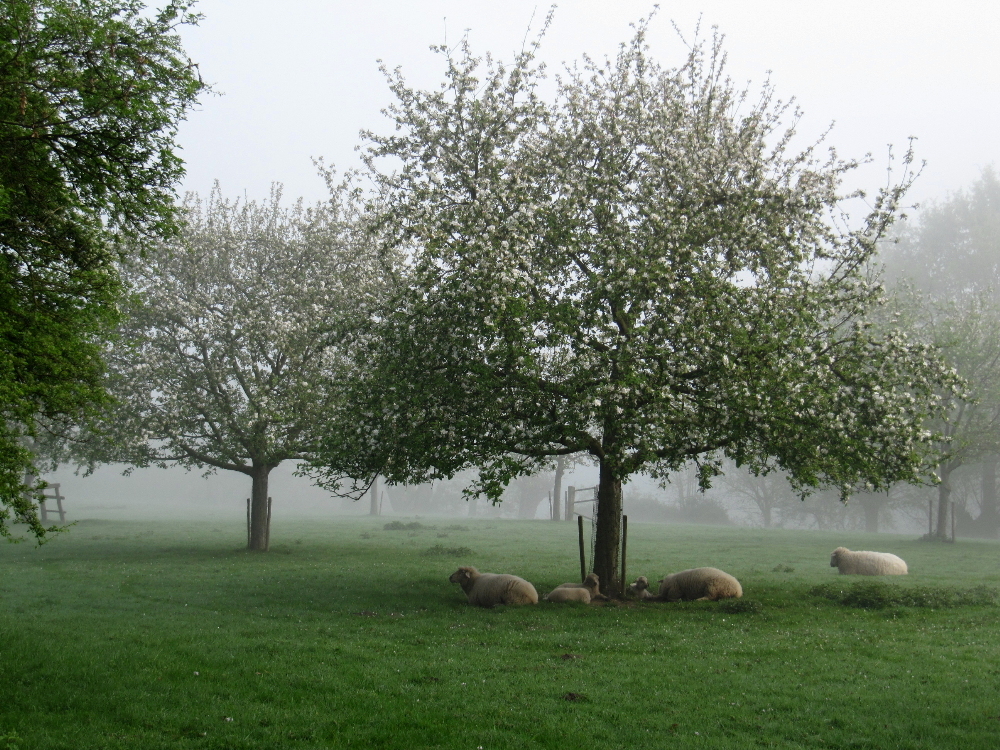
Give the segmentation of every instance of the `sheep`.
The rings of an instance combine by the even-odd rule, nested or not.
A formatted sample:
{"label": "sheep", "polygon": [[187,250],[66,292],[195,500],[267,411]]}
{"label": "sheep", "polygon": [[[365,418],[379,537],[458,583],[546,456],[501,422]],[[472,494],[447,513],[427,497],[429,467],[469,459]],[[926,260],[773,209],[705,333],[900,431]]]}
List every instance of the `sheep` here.
{"label": "sheep", "polygon": [[743,594],[742,587],[736,578],[731,575],[713,567],[702,567],[682,571],[668,575],[659,582],[659,593],[656,600],[669,602],[699,600],[713,601],[726,598],[740,598]]}
{"label": "sheep", "polygon": [[491,608],[499,604],[521,605],[522,604],[538,604],[538,594],[531,583],[517,576],[505,574],[480,573],[475,567],[462,566],[448,578],[451,583],[459,583],[466,595],[470,604]]}
{"label": "sheep", "polygon": [[648,579],[646,576],[639,576],[628,588],[628,592],[633,596],[641,600],[653,599],[656,597],[648,590],[649,586]]}
{"label": "sheep", "polygon": [[599,600],[607,600],[606,596],[602,595],[599,590],[599,577],[591,572],[582,583],[564,583],[559,585],[545,597],[545,601],[558,602],[580,601],[586,603]]}
{"label": "sheep", "polygon": [[903,575],[908,574],[907,564],[895,554],[870,551],[851,551],[843,547],[839,547],[832,552],[830,566],[838,568],[841,575],[855,574],[860,575]]}

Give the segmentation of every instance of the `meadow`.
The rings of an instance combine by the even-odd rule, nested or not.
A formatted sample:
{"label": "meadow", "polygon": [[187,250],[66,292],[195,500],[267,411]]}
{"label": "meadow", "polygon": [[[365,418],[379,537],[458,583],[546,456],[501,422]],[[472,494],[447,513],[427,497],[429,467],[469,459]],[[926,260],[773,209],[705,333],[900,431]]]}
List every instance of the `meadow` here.
{"label": "meadow", "polygon": [[[630,523],[628,575],[655,578],[686,567],[715,565],[739,577],[746,595],[732,602],[573,604],[487,610],[472,608],[448,577],[460,564],[525,576],[543,594],[559,583],[579,579],[575,524],[539,521],[358,518],[275,521],[269,554],[247,553],[243,525],[215,520],[196,522],[83,520],[44,546],[0,544],[0,750],[154,748],[483,748],[996,748],[1000,742],[1000,543],[990,542],[927,543],[903,536]],[[830,552],[837,545],[894,552],[907,560],[912,574],[892,579],[847,578],[828,566]]]}

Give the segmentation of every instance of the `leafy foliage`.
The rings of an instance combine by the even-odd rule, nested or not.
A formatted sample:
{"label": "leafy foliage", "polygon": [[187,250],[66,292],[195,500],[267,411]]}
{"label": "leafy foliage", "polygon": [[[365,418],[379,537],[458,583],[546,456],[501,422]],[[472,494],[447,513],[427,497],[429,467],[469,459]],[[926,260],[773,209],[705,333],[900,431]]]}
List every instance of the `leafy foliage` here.
{"label": "leafy foliage", "polygon": [[254,528],[263,535],[268,473],[283,461],[305,458],[337,395],[328,378],[345,376],[347,363],[335,345],[342,329],[353,329],[352,318],[366,307],[365,296],[377,294],[376,267],[361,230],[353,190],[347,182],[339,184],[329,202],[308,209],[299,202],[291,208],[282,207],[279,187],[266,203],[224,200],[217,188],[204,203],[191,195],[184,205],[184,227],[180,236],[123,263],[123,273],[132,291],[118,343],[109,353],[109,388],[117,400],[95,431],[80,444],[80,455],[92,461],[118,461],[137,466],[180,464],[184,466],[242,472],[253,478]]}
{"label": "leafy foliage", "polygon": [[361,357],[372,364],[354,388],[356,410],[324,447],[326,481],[381,473],[393,481],[424,482],[475,465],[481,474],[472,491],[497,499],[510,478],[536,470],[549,456],[587,452],[601,464],[596,571],[603,580],[615,580],[622,480],[641,471],[663,478],[692,460],[699,464],[702,487],[718,473],[722,455],[758,473],[784,468],[801,491],[827,483],[844,492],[918,478],[929,437],[922,425],[949,379],[927,347],[869,327],[865,316],[881,302],[882,289],[864,270],[877,241],[891,224],[911,175],[875,196],[861,221],[845,222],[842,180],[857,164],[791,150],[796,114],[766,85],[756,99],[726,78],[721,41],[693,43],[682,66],[667,70],[648,57],[643,22],[613,61],[585,61],[558,78],[555,102],[542,102],[534,46],[521,53],[510,67],[474,56],[464,42],[457,56],[442,48],[447,76],[440,90],[412,90],[398,71],[390,74],[395,135],[369,135],[368,163],[379,192],[385,236],[413,253],[408,275],[378,321],[378,335]]}
{"label": "leafy foliage", "polygon": [[195,67],[183,53],[176,27],[198,21],[184,0],[173,0],[152,15],[137,0],[7,0],[0,9],[0,338],[3,354],[0,371],[0,533],[9,537],[7,507],[28,521],[36,538],[44,536],[22,476],[31,474],[33,459],[24,439],[37,433],[36,417],[78,420],[104,402],[100,349],[118,321],[116,304],[121,288],[114,266],[113,238],[162,236],[174,229],[173,186],[184,171],[174,141],[177,126],[204,87]]}

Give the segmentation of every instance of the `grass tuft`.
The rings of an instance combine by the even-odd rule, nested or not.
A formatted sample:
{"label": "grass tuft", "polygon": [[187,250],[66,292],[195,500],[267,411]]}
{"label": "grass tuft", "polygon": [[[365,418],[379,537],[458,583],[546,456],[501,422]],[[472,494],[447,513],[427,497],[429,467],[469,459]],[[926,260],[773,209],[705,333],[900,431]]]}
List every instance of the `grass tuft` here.
{"label": "grass tuft", "polygon": [[396,520],[385,524],[383,528],[388,531],[401,530],[420,530],[428,527],[421,523],[416,521],[408,523]]}
{"label": "grass tuft", "polygon": [[821,584],[812,588],[809,593],[847,606],[864,609],[883,609],[889,607],[900,606],[939,609],[969,606],[996,606],[1000,601],[1000,590],[982,585],[966,589],[924,586],[918,587],[904,587],[876,580],[855,582],[849,589],[834,583]]}
{"label": "grass tuft", "polygon": [[738,599],[727,599],[720,602],[718,609],[723,612],[733,614],[756,614],[761,613],[764,609],[763,604],[759,601],[751,599],[740,598]]}
{"label": "grass tuft", "polygon": [[425,550],[422,554],[429,556],[454,556],[459,557],[472,555],[473,551],[468,546],[450,547],[446,547],[441,544],[437,544]]}

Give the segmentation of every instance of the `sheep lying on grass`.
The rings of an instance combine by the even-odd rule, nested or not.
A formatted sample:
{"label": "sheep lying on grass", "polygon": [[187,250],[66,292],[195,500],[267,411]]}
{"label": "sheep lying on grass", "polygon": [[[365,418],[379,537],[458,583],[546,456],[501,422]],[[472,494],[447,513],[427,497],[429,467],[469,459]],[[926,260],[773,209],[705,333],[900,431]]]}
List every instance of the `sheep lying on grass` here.
{"label": "sheep lying on grass", "polygon": [[533,585],[520,577],[508,574],[480,573],[475,567],[462,566],[448,578],[451,583],[459,583],[466,595],[470,604],[490,608],[500,604],[509,604],[514,605],[538,603],[538,595]]}
{"label": "sheep lying on grass", "polygon": [[586,603],[599,600],[607,600],[607,597],[601,594],[599,588],[599,577],[591,572],[582,583],[565,583],[558,586],[545,597],[546,601],[559,603],[563,602],[578,601]]}
{"label": "sheep lying on grass", "polygon": [[649,590],[649,584],[647,576],[639,576],[633,583],[629,585],[628,590],[629,594],[641,600],[653,599],[656,597]]}
{"label": "sheep lying on grass", "polygon": [[908,573],[907,564],[895,554],[870,551],[851,551],[843,547],[839,547],[832,552],[830,566],[838,568],[841,575],[853,574],[860,575],[903,575]]}
{"label": "sheep lying on grass", "polygon": [[712,601],[729,598],[740,598],[743,594],[742,587],[736,578],[731,575],[713,567],[702,567],[682,571],[668,575],[660,581],[658,600],[667,602],[699,600],[707,600]]}

